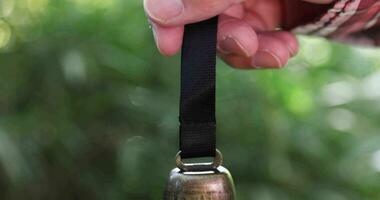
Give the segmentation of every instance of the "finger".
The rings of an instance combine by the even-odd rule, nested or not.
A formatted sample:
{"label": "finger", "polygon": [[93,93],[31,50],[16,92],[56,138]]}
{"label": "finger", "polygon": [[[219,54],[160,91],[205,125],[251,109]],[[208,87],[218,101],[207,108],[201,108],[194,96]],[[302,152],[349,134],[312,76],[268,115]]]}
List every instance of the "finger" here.
{"label": "finger", "polygon": [[290,53],[289,51],[286,43],[276,37],[273,36],[272,33],[260,33],[259,35],[258,33],[259,46],[258,50],[254,56],[253,55],[252,61],[251,63],[253,67],[275,68],[279,68],[287,64],[288,61],[290,57]]}
{"label": "finger", "polygon": [[249,58],[242,56],[230,54],[226,55],[227,54],[218,54],[220,58],[222,58],[224,62],[231,66],[232,67],[239,69],[254,69],[256,68],[252,66],[251,62],[251,58]]}
{"label": "finger", "polygon": [[[246,1],[245,5],[246,7],[246,15],[243,17],[255,28],[259,28],[259,30],[273,30],[277,28],[281,25],[282,17],[283,17],[282,12],[282,5],[280,0],[252,0],[250,1]],[[288,0],[291,1],[293,0]]]}
{"label": "finger", "polygon": [[240,55],[232,54],[218,54],[225,62],[233,67],[240,69],[259,69],[264,68],[262,69],[280,68],[286,65],[290,57],[290,51],[283,39],[288,39],[288,36],[280,32],[276,33],[268,32],[263,33],[259,33],[258,36],[259,46],[257,52],[252,57],[248,58]]}
{"label": "finger", "polygon": [[280,40],[285,44],[288,49],[290,57],[295,56],[298,52],[299,48],[299,44],[297,39],[295,35],[289,32],[283,31],[277,31],[275,32],[266,32],[265,35],[270,36],[276,38]]}
{"label": "finger", "polygon": [[221,15],[218,30],[218,49],[220,53],[225,54],[233,54],[242,56],[246,57],[250,57],[254,55],[258,48],[258,40],[257,36],[255,32],[249,24],[242,20],[231,17],[225,15]]}
{"label": "finger", "polygon": [[243,19],[245,11],[244,8],[243,4],[237,4],[233,6],[232,6],[223,12],[223,15],[225,15],[239,19]]}
{"label": "finger", "polygon": [[323,4],[328,4],[333,2],[335,0],[302,0],[304,1],[312,3]]}
{"label": "finger", "polygon": [[244,20],[251,25],[252,28],[257,31],[273,30],[276,27],[271,26],[265,21],[263,17],[261,17],[258,13],[254,12],[246,12],[244,16]]}
{"label": "finger", "polygon": [[217,15],[221,13],[233,5],[241,2],[245,0],[144,0],[144,7],[147,14],[152,20],[159,24],[166,26],[171,26],[182,25],[195,22],[204,20],[212,17]]}
{"label": "finger", "polygon": [[152,29],[157,48],[159,49],[160,53],[164,55],[169,56],[176,54],[180,49],[182,45],[182,40],[184,32],[184,28],[183,26],[173,27],[164,27],[153,22],[151,22]]}

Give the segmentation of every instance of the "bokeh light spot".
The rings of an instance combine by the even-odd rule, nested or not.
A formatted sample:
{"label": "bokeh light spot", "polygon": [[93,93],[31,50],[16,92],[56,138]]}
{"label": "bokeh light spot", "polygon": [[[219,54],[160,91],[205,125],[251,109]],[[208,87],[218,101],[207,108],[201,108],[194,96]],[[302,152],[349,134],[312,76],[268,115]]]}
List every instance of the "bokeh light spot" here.
{"label": "bokeh light spot", "polygon": [[331,127],[337,130],[342,131],[347,131],[351,130],[355,123],[356,119],[355,114],[350,111],[346,109],[335,109],[331,111],[328,117],[329,125],[330,123]]}
{"label": "bokeh light spot", "polygon": [[353,51],[361,56],[358,57],[360,58],[364,58],[362,57],[368,58],[374,63],[375,67],[380,67],[380,56],[379,58],[380,53],[380,49],[378,48],[377,48],[360,47],[356,48],[353,48]]}
{"label": "bokeh light spot", "polygon": [[362,88],[362,90],[361,90],[365,99],[374,100],[380,98],[380,91],[379,87],[380,83],[380,71],[377,71],[377,72],[370,75],[364,79],[361,86]]}
{"label": "bokeh light spot", "polygon": [[342,105],[350,102],[354,100],[355,96],[355,92],[353,87],[350,83],[345,81],[340,81],[342,82],[337,82],[330,84],[326,86],[322,89],[322,95],[324,100],[327,105],[332,106]]}
{"label": "bokeh light spot", "polygon": [[371,161],[372,167],[378,172],[380,172],[380,150],[377,150],[377,151],[373,153]]}
{"label": "bokeh light spot", "polygon": [[85,62],[80,52],[73,50],[71,50],[65,54],[62,60],[62,65],[65,78],[68,82],[75,83],[82,82],[86,80],[87,74]]}
{"label": "bokeh light spot", "polygon": [[313,101],[311,95],[305,90],[298,88],[290,92],[290,93],[287,100],[288,107],[293,113],[300,114],[304,114],[309,113],[312,109],[313,105]]}
{"label": "bokeh light spot", "polygon": [[300,36],[299,38],[301,46],[300,53],[299,51],[300,57],[301,57],[312,66],[320,66],[327,63],[330,59],[332,54],[332,49],[331,44],[326,40],[321,38],[309,37],[305,38],[307,37]]}
{"label": "bokeh light spot", "polygon": [[10,26],[5,22],[1,20],[0,21],[0,48],[4,48],[9,42],[11,38],[12,32]]}
{"label": "bokeh light spot", "polygon": [[46,10],[46,8],[49,2],[48,0],[27,0],[27,5],[30,12],[35,13],[40,13]]}
{"label": "bokeh light spot", "polygon": [[13,0],[0,0],[0,16],[5,17],[6,17],[12,14],[15,4],[15,1]]}

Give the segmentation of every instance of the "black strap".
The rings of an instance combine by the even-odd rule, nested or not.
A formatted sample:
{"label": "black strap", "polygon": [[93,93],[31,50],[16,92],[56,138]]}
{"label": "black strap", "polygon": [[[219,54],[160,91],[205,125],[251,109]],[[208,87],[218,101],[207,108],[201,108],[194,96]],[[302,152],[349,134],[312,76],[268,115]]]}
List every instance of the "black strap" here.
{"label": "black strap", "polygon": [[186,25],[182,51],[181,74],[180,120],[180,142],[181,158],[211,157],[215,157],[216,139],[215,134],[216,130],[215,107],[215,76],[216,54],[216,42],[218,17],[217,17],[198,23]]}

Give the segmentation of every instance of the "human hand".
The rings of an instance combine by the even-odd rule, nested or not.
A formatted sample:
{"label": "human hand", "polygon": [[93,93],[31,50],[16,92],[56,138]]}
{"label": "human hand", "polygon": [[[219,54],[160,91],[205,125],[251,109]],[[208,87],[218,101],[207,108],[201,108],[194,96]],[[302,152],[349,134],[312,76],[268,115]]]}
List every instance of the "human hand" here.
{"label": "human hand", "polygon": [[[304,6],[309,7],[314,4],[328,4],[335,0],[302,0],[310,3],[302,3],[301,0],[144,0],[144,4],[145,10],[151,22],[157,47],[162,54],[170,56],[176,54],[181,48],[185,24],[193,23],[207,19],[213,16],[220,15],[219,19],[218,36],[218,54],[223,60],[232,66],[244,69],[252,69],[261,67],[268,68],[278,68],[283,66],[288,62],[289,58],[295,55],[298,50],[298,43],[296,38],[292,33],[278,30],[287,20],[292,20],[285,23],[293,25],[301,21],[297,16],[304,16],[303,9]],[[290,9],[287,17],[288,19],[284,19],[284,11],[285,6]],[[296,7],[299,10],[291,10]]]}

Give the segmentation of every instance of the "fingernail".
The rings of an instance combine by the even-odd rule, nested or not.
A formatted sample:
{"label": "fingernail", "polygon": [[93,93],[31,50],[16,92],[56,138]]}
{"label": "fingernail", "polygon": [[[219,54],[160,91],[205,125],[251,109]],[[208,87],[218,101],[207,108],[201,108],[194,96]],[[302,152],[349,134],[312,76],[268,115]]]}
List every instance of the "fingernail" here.
{"label": "fingernail", "polygon": [[151,18],[161,22],[165,22],[173,18],[178,16],[183,12],[184,8],[184,6],[181,0],[146,0],[145,3],[145,8],[147,13]]}
{"label": "fingernail", "polygon": [[283,66],[283,65],[280,59],[277,55],[272,52],[268,50],[259,50],[255,55],[252,60],[252,66],[255,68],[265,67],[270,68],[279,68]]}
{"label": "fingernail", "polygon": [[235,39],[231,37],[227,37],[219,42],[219,44],[218,49],[222,52],[220,53],[229,54],[236,54],[241,55],[247,57],[251,56],[246,48]]}
{"label": "fingernail", "polygon": [[298,53],[291,45],[287,45],[288,51],[289,49],[290,56],[294,56]]}

